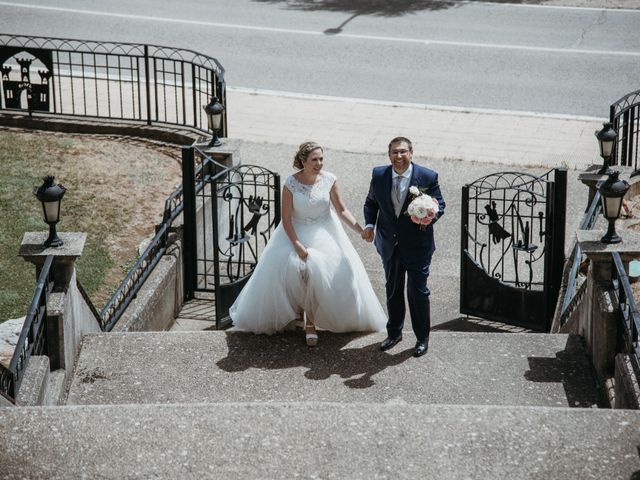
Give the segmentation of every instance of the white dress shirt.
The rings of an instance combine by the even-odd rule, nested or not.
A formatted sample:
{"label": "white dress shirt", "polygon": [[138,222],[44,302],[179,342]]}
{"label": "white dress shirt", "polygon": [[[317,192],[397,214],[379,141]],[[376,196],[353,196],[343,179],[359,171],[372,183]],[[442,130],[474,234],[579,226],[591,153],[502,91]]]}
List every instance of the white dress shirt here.
{"label": "white dress shirt", "polygon": [[399,199],[400,197],[400,204],[396,210],[396,216],[399,216],[400,210],[406,199],[412,173],[412,165],[409,163],[409,167],[401,174],[396,173],[392,168],[392,186],[395,181],[397,177],[401,177],[399,188],[400,192]]}

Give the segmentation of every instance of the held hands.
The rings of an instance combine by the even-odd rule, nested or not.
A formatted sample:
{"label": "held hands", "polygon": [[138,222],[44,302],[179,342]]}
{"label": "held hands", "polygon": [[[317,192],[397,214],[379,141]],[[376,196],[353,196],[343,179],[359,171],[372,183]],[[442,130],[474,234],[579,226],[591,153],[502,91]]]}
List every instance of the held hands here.
{"label": "held hands", "polygon": [[370,243],[373,241],[374,237],[374,232],[373,228],[368,227],[370,228],[365,228],[361,233],[361,238]]}

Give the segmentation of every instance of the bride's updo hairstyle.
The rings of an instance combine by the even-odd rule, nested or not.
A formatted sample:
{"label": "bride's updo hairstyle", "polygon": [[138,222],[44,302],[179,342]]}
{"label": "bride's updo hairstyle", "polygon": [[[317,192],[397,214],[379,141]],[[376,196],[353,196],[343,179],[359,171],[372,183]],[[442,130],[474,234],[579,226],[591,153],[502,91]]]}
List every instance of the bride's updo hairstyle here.
{"label": "bride's updo hairstyle", "polygon": [[319,144],[315,142],[309,141],[310,142],[305,142],[300,145],[296,154],[294,157],[293,166],[296,169],[301,170],[304,168],[303,163],[308,157],[311,152],[319,148],[319,149],[324,150]]}

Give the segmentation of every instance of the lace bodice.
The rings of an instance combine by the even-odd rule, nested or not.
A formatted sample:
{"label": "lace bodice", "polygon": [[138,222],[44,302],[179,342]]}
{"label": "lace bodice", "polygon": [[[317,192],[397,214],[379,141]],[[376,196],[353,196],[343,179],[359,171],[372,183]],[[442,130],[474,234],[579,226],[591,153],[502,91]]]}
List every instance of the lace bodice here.
{"label": "lace bodice", "polygon": [[293,196],[293,217],[294,221],[304,223],[312,223],[319,219],[326,217],[330,212],[330,192],[336,180],[336,176],[329,172],[323,171],[315,184],[311,185],[307,185],[300,182],[292,175],[285,180],[284,186],[292,192]]}

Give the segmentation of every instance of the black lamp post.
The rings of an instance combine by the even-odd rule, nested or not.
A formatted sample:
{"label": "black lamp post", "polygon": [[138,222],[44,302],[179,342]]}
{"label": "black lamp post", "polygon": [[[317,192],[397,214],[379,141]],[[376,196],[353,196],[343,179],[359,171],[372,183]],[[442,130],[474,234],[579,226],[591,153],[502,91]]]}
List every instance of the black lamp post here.
{"label": "black lamp post", "polygon": [[625,181],[619,179],[619,172],[612,172],[605,181],[599,183],[598,187],[601,197],[604,217],[609,221],[608,229],[605,235],[601,238],[601,242],[609,244],[621,243],[622,239],[617,234],[615,230],[615,221],[619,216],[624,196],[629,189],[629,184]]}
{"label": "black lamp post", "polygon": [[611,174],[610,165],[610,161],[613,147],[617,137],[617,133],[613,127],[612,122],[605,122],[601,130],[594,132],[597,138],[599,143],[600,154],[603,159],[603,165],[597,174]]}
{"label": "black lamp post", "polygon": [[43,184],[39,187],[35,187],[33,193],[42,204],[44,215],[44,220],[49,226],[49,236],[44,243],[44,247],[57,247],[63,245],[63,241],[58,236],[56,230],[56,225],[60,219],[60,213],[61,201],[66,191],[65,187],[59,184],[54,184],[54,176],[47,176],[43,178]]}
{"label": "black lamp post", "polygon": [[223,104],[219,102],[218,97],[212,97],[209,104],[203,107],[206,113],[208,121],[208,127],[213,131],[213,135],[208,147],[216,147],[222,145],[221,141],[218,138],[218,131],[221,125],[222,115],[225,108]]}

